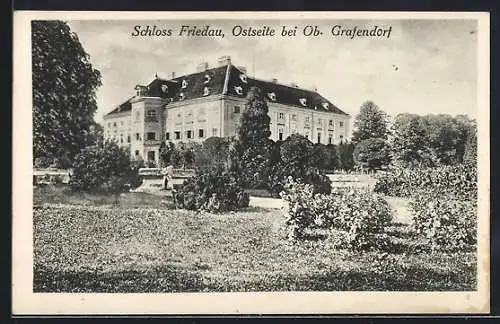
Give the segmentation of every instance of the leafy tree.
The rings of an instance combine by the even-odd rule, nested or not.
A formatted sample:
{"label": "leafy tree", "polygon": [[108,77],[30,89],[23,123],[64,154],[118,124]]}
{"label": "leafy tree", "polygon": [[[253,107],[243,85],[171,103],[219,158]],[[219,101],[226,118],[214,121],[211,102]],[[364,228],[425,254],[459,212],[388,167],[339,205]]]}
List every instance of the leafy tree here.
{"label": "leafy tree", "polygon": [[137,169],[134,168],[130,161],[128,150],[120,147],[114,142],[105,142],[102,146],[95,145],[84,148],[81,152],[76,155],[72,167],[73,173],[69,182],[70,187],[76,190],[91,191],[95,190],[113,193],[117,202],[120,193],[126,191],[130,188],[136,187],[140,185],[140,180],[137,173]]}
{"label": "leafy tree", "polygon": [[176,150],[175,144],[172,142],[162,142],[159,149],[159,158],[161,166],[166,166],[172,163],[172,155],[173,155],[175,150]]}
{"label": "leafy tree", "polygon": [[372,170],[376,170],[388,165],[390,158],[390,150],[388,145],[384,139],[378,138],[370,138],[360,142],[356,144],[353,154],[355,164],[365,169]]}
{"label": "leafy tree", "polygon": [[462,161],[465,149],[465,144],[467,140],[467,136],[470,125],[470,120],[463,116],[451,117],[453,116],[442,114],[437,115],[429,115],[422,117],[426,125],[427,142],[435,157],[438,164],[447,165],[451,165],[459,163]]}
{"label": "leafy tree", "polygon": [[337,150],[338,164],[338,168],[345,171],[352,170],[354,166],[354,161],[353,157],[354,145],[353,143],[341,142],[338,146]]}
{"label": "leafy tree", "polygon": [[93,68],[89,60],[89,56],[83,48],[77,36],[73,33],[65,22],[59,21],[31,21],[32,33],[31,37],[32,45],[32,76],[33,98],[33,148],[34,158],[44,157],[53,159],[62,158],[71,161],[79,151],[91,142],[96,141],[91,139],[93,130],[91,129],[95,124],[93,117],[97,108],[96,99],[96,90],[101,84],[101,76],[99,71]]}
{"label": "leafy tree", "polygon": [[359,114],[355,117],[354,126],[355,130],[352,137],[352,142],[357,143],[366,139],[373,138],[381,138],[386,140],[389,132],[388,129],[388,125],[387,114],[371,101],[367,101],[361,106]]}
{"label": "leafy tree", "polygon": [[393,126],[394,135],[392,139],[392,152],[393,162],[397,165],[405,167],[426,166],[431,166],[435,163],[435,159],[429,147],[427,131],[427,126],[423,119],[418,115],[405,113],[396,116]]}
{"label": "leafy tree", "polygon": [[324,170],[333,170],[338,168],[338,160],[335,145],[331,144],[326,145],[318,143],[313,145],[311,156],[311,165],[319,169]]}
{"label": "leafy tree", "polygon": [[331,190],[331,184],[329,179],[314,166],[315,161],[312,159],[314,148],[313,144],[304,136],[297,134],[293,134],[280,144],[280,148],[281,162],[274,164],[268,180],[268,187],[271,192],[276,195],[283,190],[283,186],[289,176],[297,180],[313,185],[314,192],[329,193]]}

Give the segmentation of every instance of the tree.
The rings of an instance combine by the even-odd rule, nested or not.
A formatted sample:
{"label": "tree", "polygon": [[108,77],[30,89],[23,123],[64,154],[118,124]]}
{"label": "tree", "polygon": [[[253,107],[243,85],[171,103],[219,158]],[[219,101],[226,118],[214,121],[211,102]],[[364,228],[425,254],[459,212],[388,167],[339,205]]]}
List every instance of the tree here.
{"label": "tree", "polygon": [[390,160],[390,152],[389,147],[385,140],[380,138],[370,138],[360,142],[356,144],[353,154],[353,157],[356,165],[357,165],[364,169],[373,170],[379,169],[385,166],[387,166]]}
{"label": "tree", "polygon": [[361,106],[359,114],[355,117],[354,126],[355,130],[353,133],[352,140],[355,144],[366,139],[373,138],[381,138],[386,140],[389,132],[388,129],[388,125],[387,114],[371,101],[367,101]]}
{"label": "tree", "polygon": [[71,188],[76,190],[89,191],[95,190],[108,192],[115,195],[115,201],[118,202],[119,194],[129,189],[140,185],[140,180],[138,176],[137,171],[130,162],[129,153],[126,149],[120,147],[114,142],[106,142],[100,146],[96,145],[87,147],[80,151],[75,157],[72,167],[73,173],[69,184]]}
{"label": "tree", "polygon": [[337,150],[338,164],[338,168],[345,171],[352,170],[354,166],[354,161],[353,157],[354,145],[353,143],[347,143],[341,142],[338,146]]}
{"label": "tree", "polygon": [[247,95],[247,102],[241,117],[240,126],[238,132],[238,139],[240,143],[241,151],[241,160],[242,182],[245,186],[255,188],[262,188],[267,186],[268,178],[272,169],[272,158],[274,142],[269,139],[270,133],[270,118],[268,114],[268,107],[261,89],[257,87],[251,87]]}
{"label": "tree", "polygon": [[392,152],[393,162],[397,165],[405,167],[426,166],[432,166],[435,162],[435,158],[430,149],[428,141],[427,126],[423,118],[417,115],[404,113],[396,116],[393,126]]}
{"label": "tree", "polygon": [[93,68],[89,60],[89,56],[84,50],[77,36],[73,33],[65,22],[57,21],[32,21],[32,76],[33,98],[33,148],[34,158],[45,157],[51,159],[55,159],[65,156],[71,161],[79,151],[92,141],[92,128],[95,124],[93,117],[97,108],[96,99],[96,90],[101,84],[101,75],[99,71]]}
{"label": "tree", "polygon": [[268,139],[271,133],[270,130],[270,118],[268,114],[268,107],[261,89],[257,87],[251,87],[246,98],[247,102],[245,105],[245,109],[242,113],[240,126],[238,132],[238,137],[244,150],[250,147],[255,147],[261,145],[264,141]]}

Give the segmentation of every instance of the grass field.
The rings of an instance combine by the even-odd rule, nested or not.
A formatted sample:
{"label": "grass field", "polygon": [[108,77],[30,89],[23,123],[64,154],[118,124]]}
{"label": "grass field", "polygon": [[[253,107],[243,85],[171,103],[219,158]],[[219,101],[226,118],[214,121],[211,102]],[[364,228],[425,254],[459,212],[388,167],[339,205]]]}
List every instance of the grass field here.
{"label": "grass field", "polygon": [[[113,198],[69,192],[62,188],[43,187],[34,189],[34,291],[39,292],[169,292],[192,291],[245,291],[338,290],[345,291],[376,290],[423,291],[474,290],[476,286],[476,263],[474,250],[451,254],[439,253],[430,254],[409,231],[402,218],[391,227],[391,236],[399,251],[386,253],[374,252],[365,253],[334,249],[327,240],[312,240],[297,244],[287,243],[283,229],[281,211],[252,207],[245,211],[220,215],[173,210],[167,198],[150,194],[130,193],[121,198],[122,206],[112,206]],[[404,207],[404,201],[393,201],[394,206]]]}

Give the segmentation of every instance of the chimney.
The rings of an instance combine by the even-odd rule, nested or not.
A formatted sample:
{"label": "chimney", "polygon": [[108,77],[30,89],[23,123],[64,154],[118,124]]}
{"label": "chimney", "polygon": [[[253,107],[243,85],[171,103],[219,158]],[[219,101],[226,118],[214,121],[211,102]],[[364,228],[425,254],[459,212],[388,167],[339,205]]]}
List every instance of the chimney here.
{"label": "chimney", "polygon": [[199,72],[203,72],[207,70],[208,68],[208,62],[203,62],[201,63],[197,66],[197,67],[196,71]]}
{"label": "chimney", "polygon": [[231,63],[231,59],[230,56],[224,55],[226,56],[222,56],[218,58],[218,67],[227,65]]}
{"label": "chimney", "polygon": [[171,72],[171,79],[174,79],[176,77],[176,73],[175,72]]}
{"label": "chimney", "polygon": [[317,87],[314,83],[311,87],[311,90],[315,92],[317,92]]}
{"label": "chimney", "polygon": [[276,83],[274,84],[278,83],[278,79],[277,78],[273,78],[272,81],[272,83]]}
{"label": "chimney", "polygon": [[290,82],[290,86],[296,88],[298,88],[298,85],[296,83],[292,82],[291,84]]}
{"label": "chimney", "polygon": [[246,74],[247,72],[247,68],[243,66],[238,66],[237,68],[242,72]]}

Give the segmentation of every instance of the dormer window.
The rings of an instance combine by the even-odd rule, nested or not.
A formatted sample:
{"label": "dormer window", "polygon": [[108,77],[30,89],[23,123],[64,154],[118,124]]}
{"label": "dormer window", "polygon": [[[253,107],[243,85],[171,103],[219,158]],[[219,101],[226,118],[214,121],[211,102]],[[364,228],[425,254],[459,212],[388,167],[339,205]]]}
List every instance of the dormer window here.
{"label": "dormer window", "polygon": [[276,101],[276,94],[273,92],[267,94],[270,100],[275,101]]}
{"label": "dormer window", "polygon": [[326,102],[323,102],[322,105],[325,110],[328,110],[329,106],[330,105]]}
{"label": "dormer window", "polygon": [[210,93],[210,89],[208,87],[204,87],[203,94],[204,96],[208,96]]}
{"label": "dormer window", "polygon": [[182,89],[183,89],[187,88],[188,82],[185,80],[183,80],[182,83]]}
{"label": "dormer window", "polygon": [[162,84],[161,87],[161,89],[162,93],[167,94],[168,92],[168,86],[166,84]]}
{"label": "dormer window", "polygon": [[300,98],[299,101],[302,106],[307,106],[307,102],[306,98]]}
{"label": "dormer window", "polygon": [[181,101],[185,99],[185,97],[184,93],[181,92],[179,95],[179,100],[181,100]]}
{"label": "dormer window", "polygon": [[239,95],[242,95],[243,93],[243,88],[240,86],[235,86],[234,88],[235,92]]}
{"label": "dormer window", "polygon": [[209,74],[205,74],[204,80],[204,84],[206,84],[210,82],[211,78]]}
{"label": "dormer window", "polygon": [[241,81],[245,83],[247,83],[247,76],[244,74],[240,74],[240,76],[239,76]]}

